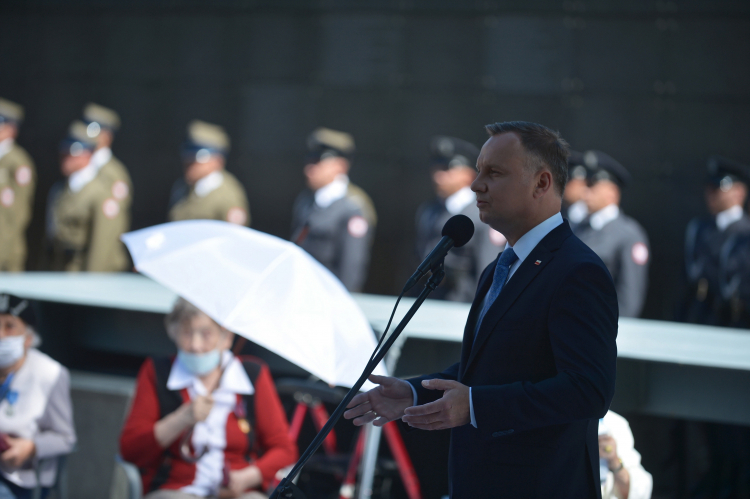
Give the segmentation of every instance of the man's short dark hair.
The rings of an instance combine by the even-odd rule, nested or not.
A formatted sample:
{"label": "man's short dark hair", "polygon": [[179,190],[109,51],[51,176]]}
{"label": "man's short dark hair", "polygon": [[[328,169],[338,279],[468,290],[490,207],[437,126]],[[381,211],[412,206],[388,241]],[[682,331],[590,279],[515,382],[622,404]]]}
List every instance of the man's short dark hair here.
{"label": "man's short dark hair", "polygon": [[567,180],[567,160],[569,153],[569,145],[558,132],[539,124],[520,121],[513,121],[509,122],[502,122],[486,125],[486,129],[491,136],[509,132],[513,132],[518,135],[524,148],[536,161],[526,167],[533,167],[535,173],[545,166],[549,168],[553,178],[553,183],[558,193],[562,196]]}

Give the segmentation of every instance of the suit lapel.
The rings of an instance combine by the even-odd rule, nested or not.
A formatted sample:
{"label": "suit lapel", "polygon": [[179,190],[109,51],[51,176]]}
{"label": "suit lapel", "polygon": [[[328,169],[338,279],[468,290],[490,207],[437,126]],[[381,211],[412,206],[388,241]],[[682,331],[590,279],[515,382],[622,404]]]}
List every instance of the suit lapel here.
{"label": "suit lapel", "polygon": [[[481,349],[483,344],[489,337],[498,323],[534,278],[539,275],[554,257],[554,253],[568,236],[572,234],[566,220],[562,225],[554,229],[536,246],[519,267],[502,290],[498,297],[487,312],[476,336],[476,340],[470,343],[470,352],[466,361],[462,363],[462,376],[467,370]],[[466,335],[474,333],[475,318],[478,313],[475,309],[479,306],[491,283],[491,273],[489,277],[490,284],[485,283],[485,288],[479,300],[479,292],[470,312],[470,321],[464,335],[464,344],[466,344]],[[462,361],[466,354],[462,352]],[[472,326],[470,332],[468,326]]]}
{"label": "suit lapel", "polygon": [[[483,304],[484,298],[491,285],[495,267],[497,262],[497,258],[484,271],[480,278],[476,294],[468,315],[463,338],[461,358],[461,366],[465,366],[472,348],[472,344],[474,339],[474,333],[478,316]],[[460,369],[461,373],[464,370]]]}

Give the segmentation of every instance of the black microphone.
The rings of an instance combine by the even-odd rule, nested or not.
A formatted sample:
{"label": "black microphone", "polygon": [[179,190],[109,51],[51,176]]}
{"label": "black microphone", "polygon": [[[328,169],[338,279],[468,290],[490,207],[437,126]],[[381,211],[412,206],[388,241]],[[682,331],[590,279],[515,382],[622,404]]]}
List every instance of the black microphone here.
{"label": "black microphone", "polygon": [[466,215],[455,215],[446,222],[442,230],[442,238],[435,247],[419,266],[415,273],[408,280],[404,288],[404,293],[410,289],[429,271],[440,264],[450,249],[463,246],[472,238],[474,231],[474,224]]}

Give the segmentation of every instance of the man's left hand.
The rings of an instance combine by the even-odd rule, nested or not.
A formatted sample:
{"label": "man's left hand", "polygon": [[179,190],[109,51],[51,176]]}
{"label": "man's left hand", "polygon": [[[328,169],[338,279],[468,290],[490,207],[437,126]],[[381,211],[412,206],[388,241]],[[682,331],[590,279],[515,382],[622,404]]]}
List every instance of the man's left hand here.
{"label": "man's left hand", "polygon": [[35,455],[36,450],[34,440],[6,436],[5,438],[10,446],[11,447],[0,455],[0,461],[6,466],[10,468],[16,469],[20,468]]}
{"label": "man's left hand", "polygon": [[444,391],[443,398],[427,404],[406,408],[401,420],[415,428],[427,430],[436,430],[452,428],[470,423],[470,391],[469,387],[453,380],[431,379],[422,382],[422,386],[428,389]]}

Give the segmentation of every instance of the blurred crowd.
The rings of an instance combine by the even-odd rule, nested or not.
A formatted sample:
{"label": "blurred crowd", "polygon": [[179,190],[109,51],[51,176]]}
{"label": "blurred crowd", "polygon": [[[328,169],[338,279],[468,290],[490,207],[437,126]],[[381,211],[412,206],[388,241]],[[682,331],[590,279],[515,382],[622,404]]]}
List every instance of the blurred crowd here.
{"label": "blurred crowd", "polygon": [[[23,271],[26,259],[26,230],[31,218],[34,195],[47,195],[42,269],[61,271],[126,271],[130,263],[119,236],[130,229],[130,212],[134,187],[126,166],[113,155],[112,147],[121,122],[117,111],[93,103],[84,106],[80,118],[72,122],[59,147],[61,179],[46,193],[35,193],[36,173],[32,158],[15,140],[22,126],[24,111],[21,105],[0,98],[0,256],[0,271]],[[675,285],[681,295],[673,319],[693,323],[750,328],[750,220],[745,213],[750,167],[719,156],[708,159],[705,192],[707,216],[691,221],[686,229],[683,280]],[[333,272],[352,293],[361,291],[366,281],[377,221],[376,209],[367,193],[348,179],[356,148],[353,136],[345,132],[318,128],[307,137],[307,157],[300,162],[308,186],[294,201],[290,238]],[[648,235],[639,223],[619,207],[632,175],[618,161],[602,151],[590,150],[581,153],[571,150],[563,211],[575,233],[603,259],[616,283],[621,317],[640,317],[646,299],[651,251]],[[505,237],[480,222],[472,186],[479,147],[456,137],[438,136],[433,139],[424,160],[430,165],[436,198],[420,207],[415,218],[415,263],[428,254],[440,238],[445,220],[459,213],[473,220],[476,232],[469,244],[453,250],[445,260],[446,278],[432,298],[471,302],[480,273],[505,246]],[[166,220],[211,219],[249,226],[252,222],[246,192],[240,181],[225,168],[231,139],[221,126],[196,120],[189,123],[180,153],[184,167],[184,177],[176,179],[170,193]]]}

